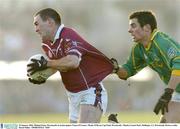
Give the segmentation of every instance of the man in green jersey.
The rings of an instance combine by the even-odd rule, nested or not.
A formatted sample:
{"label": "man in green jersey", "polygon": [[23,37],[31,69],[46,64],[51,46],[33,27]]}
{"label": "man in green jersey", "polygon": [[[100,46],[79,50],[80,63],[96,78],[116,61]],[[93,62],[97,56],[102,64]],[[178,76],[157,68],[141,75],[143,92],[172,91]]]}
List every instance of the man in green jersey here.
{"label": "man in green jersey", "polygon": [[151,11],[138,11],[132,13],[129,18],[129,29],[128,31],[131,35],[135,43],[133,47],[129,58],[126,63],[119,67],[116,61],[112,60],[114,63],[114,67],[118,67],[116,72],[119,78],[125,80],[130,77],[134,75],[145,67],[148,66],[158,73],[161,79],[167,86],[164,91],[164,92],[158,101],[154,108],[154,112],[158,115],[160,111],[163,115],[161,121],[162,123],[167,122],[180,122],[180,44],[164,33],[157,30],[157,23],[155,17]]}

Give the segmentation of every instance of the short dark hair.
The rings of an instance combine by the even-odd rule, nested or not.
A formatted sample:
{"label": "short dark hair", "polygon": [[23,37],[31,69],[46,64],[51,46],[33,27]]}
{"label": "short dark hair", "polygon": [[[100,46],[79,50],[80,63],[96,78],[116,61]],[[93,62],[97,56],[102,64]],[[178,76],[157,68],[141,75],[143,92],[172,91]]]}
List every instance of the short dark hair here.
{"label": "short dark hair", "polygon": [[45,8],[47,9],[43,9],[39,11],[35,14],[35,16],[40,15],[40,16],[44,22],[45,20],[46,22],[47,18],[52,18],[55,22],[56,24],[60,25],[61,23],[61,18],[59,14],[58,15],[57,11],[54,11],[56,10],[49,8]]}
{"label": "short dark hair", "polygon": [[136,11],[138,12],[133,12],[129,17],[129,19],[137,18],[138,22],[139,22],[141,27],[143,27],[145,25],[149,24],[151,27],[152,32],[154,29],[157,29],[157,22],[154,14],[150,11]]}

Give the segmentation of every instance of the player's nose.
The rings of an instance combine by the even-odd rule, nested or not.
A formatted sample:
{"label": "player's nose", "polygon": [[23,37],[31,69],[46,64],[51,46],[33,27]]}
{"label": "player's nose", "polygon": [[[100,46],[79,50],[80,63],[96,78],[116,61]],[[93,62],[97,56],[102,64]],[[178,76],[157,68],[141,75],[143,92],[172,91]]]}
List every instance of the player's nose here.
{"label": "player's nose", "polygon": [[132,29],[130,27],[128,30],[129,33],[132,33]]}
{"label": "player's nose", "polygon": [[38,30],[36,27],[35,32],[39,32],[39,28]]}

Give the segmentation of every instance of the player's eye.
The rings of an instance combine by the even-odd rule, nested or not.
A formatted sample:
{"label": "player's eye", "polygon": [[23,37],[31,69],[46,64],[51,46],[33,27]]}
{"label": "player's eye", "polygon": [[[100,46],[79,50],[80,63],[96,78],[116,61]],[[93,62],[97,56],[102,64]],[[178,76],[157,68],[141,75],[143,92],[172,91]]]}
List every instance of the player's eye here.
{"label": "player's eye", "polygon": [[36,26],[39,24],[36,22],[33,24]]}
{"label": "player's eye", "polygon": [[136,24],[131,24],[131,27],[134,28],[136,27]]}

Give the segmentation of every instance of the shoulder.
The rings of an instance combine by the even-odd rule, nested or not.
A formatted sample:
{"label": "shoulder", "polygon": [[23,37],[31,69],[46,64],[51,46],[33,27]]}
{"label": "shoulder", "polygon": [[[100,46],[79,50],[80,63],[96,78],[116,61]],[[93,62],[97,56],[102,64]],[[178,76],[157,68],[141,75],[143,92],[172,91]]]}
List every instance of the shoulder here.
{"label": "shoulder", "polygon": [[77,33],[79,32],[75,31],[75,29],[67,27],[64,27],[62,33],[60,37],[64,39],[69,39],[75,41],[82,39],[82,36],[79,36],[81,35]]}
{"label": "shoulder", "polygon": [[169,42],[173,41],[173,39],[167,34],[163,32],[159,32],[161,31],[157,32],[157,33],[153,40],[157,43],[160,44],[168,43]]}
{"label": "shoulder", "polygon": [[156,47],[157,48],[167,57],[171,59],[179,55],[179,51],[180,47],[179,43],[178,43],[174,40],[168,35],[162,32],[159,32],[155,38],[154,41],[154,43]]}
{"label": "shoulder", "polygon": [[155,44],[157,46],[161,48],[167,48],[174,47],[175,49],[179,49],[179,45],[180,46],[178,42],[173,39],[172,37],[167,34],[163,32],[158,32],[156,36],[154,37],[153,41]]}
{"label": "shoulder", "polygon": [[64,27],[62,31],[62,35],[69,35],[77,33],[75,30],[75,29],[67,27]]}

